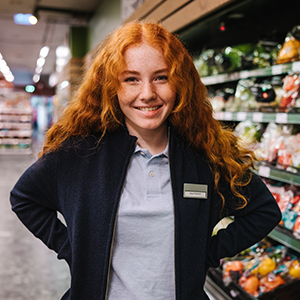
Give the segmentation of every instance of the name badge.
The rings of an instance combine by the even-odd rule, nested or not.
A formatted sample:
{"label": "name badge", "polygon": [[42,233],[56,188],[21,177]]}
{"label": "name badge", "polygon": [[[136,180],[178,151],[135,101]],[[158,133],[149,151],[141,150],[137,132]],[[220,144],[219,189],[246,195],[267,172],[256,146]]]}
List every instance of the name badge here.
{"label": "name badge", "polygon": [[207,199],[207,185],[200,184],[196,184],[184,183],[184,188],[183,197],[186,198]]}

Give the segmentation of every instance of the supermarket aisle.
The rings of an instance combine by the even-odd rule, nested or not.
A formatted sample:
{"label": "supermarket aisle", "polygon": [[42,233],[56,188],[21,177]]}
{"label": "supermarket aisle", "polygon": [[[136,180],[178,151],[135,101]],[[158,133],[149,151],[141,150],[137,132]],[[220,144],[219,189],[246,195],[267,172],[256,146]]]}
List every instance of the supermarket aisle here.
{"label": "supermarket aisle", "polygon": [[18,178],[22,173],[35,159],[33,156],[25,155],[0,155],[0,300],[59,300],[69,285],[69,272],[66,262],[57,260],[54,252],[49,250],[26,229],[20,222],[11,210],[9,199],[9,192]]}

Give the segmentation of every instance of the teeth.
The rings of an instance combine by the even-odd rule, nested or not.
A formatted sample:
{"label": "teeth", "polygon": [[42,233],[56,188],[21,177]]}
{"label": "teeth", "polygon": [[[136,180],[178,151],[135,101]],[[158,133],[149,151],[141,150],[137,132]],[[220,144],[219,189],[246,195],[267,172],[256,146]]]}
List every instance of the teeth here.
{"label": "teeth", "polygon": [[159,108],[159,106],[155,106],[157,107],[140,107],[137,109],[144,111],[151,111],[155,110]]}

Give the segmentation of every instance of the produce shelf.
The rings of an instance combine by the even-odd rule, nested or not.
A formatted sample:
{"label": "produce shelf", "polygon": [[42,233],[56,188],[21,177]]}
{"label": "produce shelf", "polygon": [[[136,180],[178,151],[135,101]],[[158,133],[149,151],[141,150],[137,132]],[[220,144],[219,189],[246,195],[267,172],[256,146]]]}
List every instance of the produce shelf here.
{"label": "produce shelf", "polygon": [[262,112],[243,112],[239,111],[241,112],[218,112],[214,113],[215,120],[216,119],[222,121],[241,121],[250,120],[254,122],[260,122],[265,123],[274,122],[284,124],[300,124],[300,114],[298,113],[290,113],[278,112],[274,113]]}
{"label": "produce shelf", "polygon": [[290,172],[283,170],[281,170],[273,166],[258,163],[255,165],[259,168],[258,169],[253,171],[260,176],[279,181],[290,184],[299,185],[300,187],[300,176],[299,172],[295,173]]}
{"label": "produce shelf", "polygon": [[292,234],[291,232],[286,229],[279,226],[277,226],[268,236],[274,240],[278,242],[299,253],[300,253],[300,240],[296,239]]}
{"label": "produce shelf", "polygon": [[250,70],[242,70],[244,71],[230,73],[222,74],[214,76],[203,77],[201,78],[202,82],[206,85],[213,85],[223,83],[240,80],[241,79],[245,79],[253,77],[257,77],[272,76],[284,74],[289,72],[293,72],[295,73],[300,72],[300,63],[298,60],[297,62],[275,65],[274,66],[260,69]]}

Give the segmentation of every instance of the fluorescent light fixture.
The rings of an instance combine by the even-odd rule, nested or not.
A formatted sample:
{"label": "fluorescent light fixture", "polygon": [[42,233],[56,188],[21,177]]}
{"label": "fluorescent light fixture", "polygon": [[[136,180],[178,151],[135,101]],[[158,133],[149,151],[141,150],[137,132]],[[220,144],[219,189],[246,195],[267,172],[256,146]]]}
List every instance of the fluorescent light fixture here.
{"label": "fluorescent light fixture", "polygon": [[14,80],[14,77],[11,73],[5,76],[6,81],[11,82],[15,81]]}
{"label": "fluorescent light fixture", "polygon": [[14,17],[14,23],[20,25],[35,25],[38,21],[36,17],[34,15],[30,14],[26,14],[18,13],[19,14],[14,14],[13,19]]}
{"label": "fluorescent light fixture", "polygon": [[42,72],[43,68],[39,66],[37,66],[35,70],[36,75],[37,74],[40,74]]}
{"label": "fluorescent light fixture", "polygon": [[40,57],[46,58],[49,52],[49,47],[45,46],[40,50]]}
{"label": "fluorescent light fixture", "polygon": [[39,67],[43,67],[45,63],[45,58],[41,57],[39,57],[37,61],[37,66]]}
{"label": "fluorescent light fixture", "polygon": [[7,66],[0,67],[0,70],[3,75],[11,73],[10,68],[6,65]]}
{"label": "fluorescent light fixture", "polygon": [[69,84],[69,82],[68,81],[64,81],[58,85],[58,89],[62,90],[62,89],[66,88]]}
{"label": "fluorescent light fixture", "polygon": [[37,24],[38,20],[36,16],[32,15],[28,17],[28,20],[31,25],[33,25]]}
{"label": "fluorescent light fixture", "polygon": [[40,75],[36,74],[33,76],[33,80],[36,84],[40,79]]}
{"label": "fluorescent light fixture", "polygon": [[67,57],[69,56],[70,52],[70,51],[69,47],[65,46],[58,46],[56,49],[56,55],[58,58]]}

